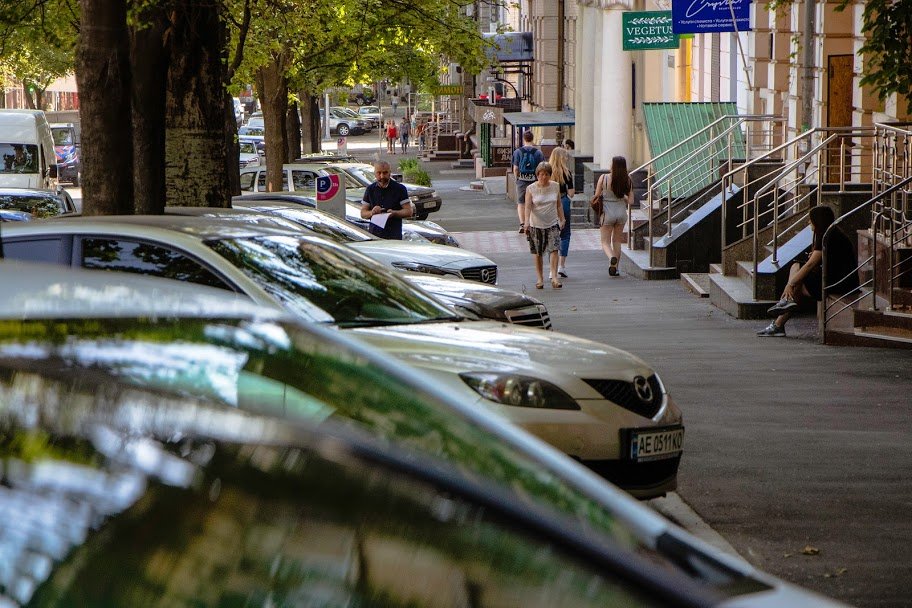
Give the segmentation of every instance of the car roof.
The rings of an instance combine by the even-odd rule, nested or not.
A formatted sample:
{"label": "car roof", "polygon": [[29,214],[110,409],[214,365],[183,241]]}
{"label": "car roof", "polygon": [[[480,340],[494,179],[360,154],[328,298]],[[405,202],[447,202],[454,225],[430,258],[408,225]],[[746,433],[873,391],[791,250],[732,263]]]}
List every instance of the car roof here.
{"label": "car roof", "polygon": [[31,196],[29,197],[40,196],[55,197],[60,198],[60,194],[55,191],[51,190],[27,188],[14,188],[4,187],[0,189],[0,196]]}
{"label": "car roof", "polygon": [[66,234],[76,232],[106,232],[139,237],[148,236],[168,237],[162,234],[154,235],[155,232],[175,232],[205,240],[214,240],[272,235],[301,235],[290,230],[256,226],[227,219],[170,215],[121,215],[119,216],[103,216],[55,218],[40,222],[33,222],[11,225],[9,230],[4,225],[2,237],[6,238],[21,234]]}
{"label": "car roof", "polygon": [[0,293],[0,318],[11,319],[46,318],[103,318],[168,317],[275,318],[288,316],[278,308],[271,309],[240,294],[217,288],[167,279],[128,273],[77,269],[54,264],[42,264],[3,259],[0,263],[0,281],[5,287]]}

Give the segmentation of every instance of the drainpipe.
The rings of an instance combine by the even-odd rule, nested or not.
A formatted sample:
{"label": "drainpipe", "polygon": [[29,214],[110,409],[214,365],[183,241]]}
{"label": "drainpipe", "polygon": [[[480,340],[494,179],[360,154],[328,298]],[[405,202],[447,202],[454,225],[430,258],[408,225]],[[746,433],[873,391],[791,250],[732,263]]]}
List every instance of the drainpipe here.
{"label": "drainpipe", "polygon": [[804,74],[802,92],[802,132],[812,128],[813,121],[814,81],[814,38],[816,31],[816,0],[805,0],[804,25],[803,31],[804,57]]}

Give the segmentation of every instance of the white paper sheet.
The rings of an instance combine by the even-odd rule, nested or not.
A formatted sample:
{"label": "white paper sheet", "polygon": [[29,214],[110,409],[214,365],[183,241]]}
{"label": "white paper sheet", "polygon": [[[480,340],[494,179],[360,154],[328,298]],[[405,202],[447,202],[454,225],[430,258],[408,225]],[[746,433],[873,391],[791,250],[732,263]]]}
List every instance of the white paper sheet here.
{"label": "white paper sheet", "polygon": [[385,227],[392,213],[383,213],[375,215],[370,217],[370,223],[375,225],[382,229]]}

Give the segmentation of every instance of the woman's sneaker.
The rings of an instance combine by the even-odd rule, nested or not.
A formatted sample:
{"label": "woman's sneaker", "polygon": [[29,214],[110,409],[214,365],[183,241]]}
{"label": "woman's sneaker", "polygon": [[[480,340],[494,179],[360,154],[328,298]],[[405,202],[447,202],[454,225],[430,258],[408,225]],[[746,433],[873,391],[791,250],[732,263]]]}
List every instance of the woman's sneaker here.
{"label": "woman's sneaker", "polygon": [[798,307],[798,304],[793,300],[782,298],[782,299],[766,311],[770,315],[777,316],[786,312],[788,312]]}
{"label": "woman's sneaker", "polygon": [[768,326],[756,332],[758,337],[786,337],[784,326],[781,327],[776,325],[775,322],[771,322]]}

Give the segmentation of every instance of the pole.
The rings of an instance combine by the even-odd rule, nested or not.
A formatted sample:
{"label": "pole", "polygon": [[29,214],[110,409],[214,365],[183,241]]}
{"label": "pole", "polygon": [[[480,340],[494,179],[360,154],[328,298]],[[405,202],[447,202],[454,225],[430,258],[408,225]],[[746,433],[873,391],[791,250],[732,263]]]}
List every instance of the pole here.
{"label": "pole", "polygon": [[324,129],[323,140],[330,140],[330,128],[329,105],[329,93],[325,91],[324,96],[324,110],[323,114],[324,124]]}
{"label": "pole", "polygon": [[816,0],[805,0],[804,25],[803,31],[804,73],[802,92],[802,115],[803,131],[809,130],[813,126],[814,88],[814,38],[816,30]]}

